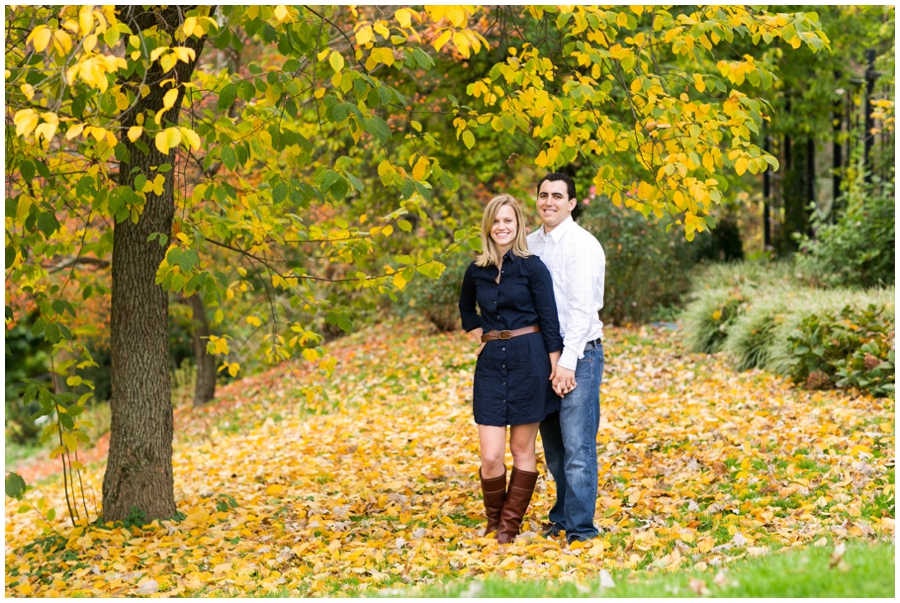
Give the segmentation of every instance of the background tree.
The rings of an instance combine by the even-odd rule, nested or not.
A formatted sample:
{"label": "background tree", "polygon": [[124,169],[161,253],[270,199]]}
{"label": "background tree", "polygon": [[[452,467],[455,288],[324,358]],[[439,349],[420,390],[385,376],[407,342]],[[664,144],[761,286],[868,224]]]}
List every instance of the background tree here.
{"label": "background tree", "polygon": [[[79,297],[89,299],[94,292],[77,278],[52,286],[41,257],[73,263],[111,262],[112,435],[103,495],[103,518],[114,521],[139,512],[148,520],[174,514],[171,459],[172,417],[166,323],[169,293],[201,298],[215,327],[240,320],[260,330],[259,354],[272,363],[300,354],[312,362],[322,359],[317,322],[351,328],[352,309],[335,303],[346,287],[394,296],[419,273],[435,277],[444,269],[438,258],[474,238],[468,215],[444,213],[459,182],[438,153],[458,139],[470,150],[490,127],[504,144],[483,155],[548,170],[578,161],[594,166],[596,187],[618,204],[679,219],[688,238],[712,225],[709,214],[722,199],[723,169],[757,172],[776,162],[750,141],[765,117],[765,103],[733,88],[747,79],[764,90],[772,77],[751,55],[722,59],[718,53],[738,37],[765,44],[784,36],[820,49],[828,44],[810,15],[773,15],[737,7],[663,10],[531,7],[513,12],[446,6],[359,11],[351,7],[17,7],[7,7],[7,119],[16,127],[7,136],[7,279],[28,296],[39,313],[33,332],[52,343],[51,359],[66,356],[55,368],[74,387],[85,382],[76,372],[94,362],[71,325]],[[463,98],[433,107],[424,123],[405,89],[434,67],[437,52],[467,68],[473,56],[501,49],[502,61],[486,60]],[[26,396],[37,397],[45,414],[56,413],[62,459],[77,451],[83,397],[32,382]],[[227,357],[234,337],[210,334],[206,349]],[[265,303],[237,316],[232,300],[258,294]],[[241,367],[229,359],[218,367],[234,376]],[[484,37],[498,27],[497,47]],[[241,61],[222,60],[234,51]]]}

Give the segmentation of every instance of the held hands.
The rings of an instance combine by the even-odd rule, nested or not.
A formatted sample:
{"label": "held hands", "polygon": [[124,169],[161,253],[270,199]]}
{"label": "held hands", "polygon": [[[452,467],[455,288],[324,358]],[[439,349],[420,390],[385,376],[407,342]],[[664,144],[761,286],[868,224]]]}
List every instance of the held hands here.
{"label": "held hands", "polygon": [[577,385],[574,371],[557,365],[560,356],[560,352],[555,352],[550,354],[551,367],[552,369],[550,377],[554,391],[561,397],[573,391]]}

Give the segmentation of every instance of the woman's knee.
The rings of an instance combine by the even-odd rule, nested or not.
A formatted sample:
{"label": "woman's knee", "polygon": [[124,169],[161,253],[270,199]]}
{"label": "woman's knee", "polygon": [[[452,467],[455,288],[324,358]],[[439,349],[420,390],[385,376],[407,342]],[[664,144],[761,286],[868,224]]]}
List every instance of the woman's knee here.
{"label": "woman's knee", "polygon": [[489,450],[481,450],[481,461],[483,466],[490,468],[497,468],[503,465],[505,459],[503,451]]}
{"label": "woman's knee", "polygon": [[516,443],[510,442],[510,451],[515,462],[533,460],[535,456],[535,447],[534,442],[526,442]]}

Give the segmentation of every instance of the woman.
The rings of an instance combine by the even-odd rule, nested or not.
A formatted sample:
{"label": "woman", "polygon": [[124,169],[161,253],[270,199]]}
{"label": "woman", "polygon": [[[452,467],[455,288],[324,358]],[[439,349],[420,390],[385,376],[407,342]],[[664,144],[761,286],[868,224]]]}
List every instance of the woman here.
{"label": "woman", "polygon": [[[481,233],[483,253],[467,269],[463,281],[459,304],[463,328],[480,344],[474,378],[474,417],[479,429],[481,461],[480,477],[488,523],[485,536],[495,531],[499,543],[509,543],[515,538],[532,496],[537,479],[535,445],[539,424],[547,415],[559,409],[560,400],[553,390],[551,380],[563,347],[550,273],[540,259],[528,252],[522,213],[514,197],[502,194],[491,200],[485,208]],[[508,492],[506,486],[505,446],[507,424],[510,428],[510,449],[513,459]],[[476,301],[481,315],[476,312]]]}

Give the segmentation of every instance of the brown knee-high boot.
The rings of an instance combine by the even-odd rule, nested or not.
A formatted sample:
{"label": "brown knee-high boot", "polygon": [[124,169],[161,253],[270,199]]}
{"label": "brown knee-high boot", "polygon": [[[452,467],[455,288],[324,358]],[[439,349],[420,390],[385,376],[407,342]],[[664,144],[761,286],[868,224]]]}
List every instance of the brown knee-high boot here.
{"label": "brown knee-high boot", "polygon": [[506,469],[504,466],[504,471],[502,475],[494,478],[485,479],[482,474],[480,468],[479,475],[481,482],[485,509],[488,522],[484,535],[485,537],[499,528],[501,511],[503,507],[506,497]]}
{"label": "brown knee-high boot", "polygon": [[500,515],[500,524],[497,535],[498,542],[504,544],[512,542],[518,534],[521,522],[526,512],[535,488],[538,473],[520,470],[514,466],[511,473],[506,499]]}

